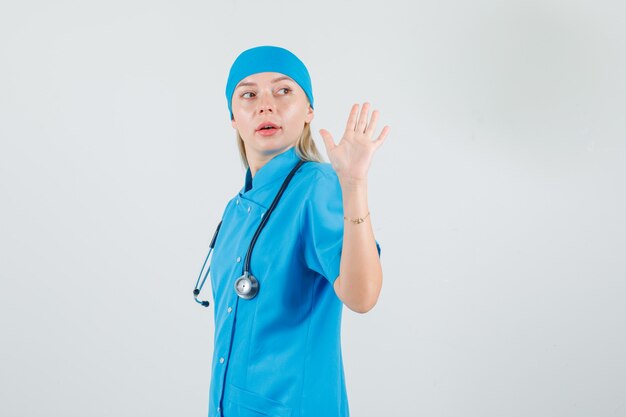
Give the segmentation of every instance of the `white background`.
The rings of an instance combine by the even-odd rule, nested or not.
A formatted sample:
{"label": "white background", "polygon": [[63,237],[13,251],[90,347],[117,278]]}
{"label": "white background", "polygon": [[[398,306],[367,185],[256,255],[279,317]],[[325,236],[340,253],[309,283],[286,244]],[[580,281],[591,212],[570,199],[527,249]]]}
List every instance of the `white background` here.
{"label": "white background", "polygon": [[369,197],[373,228],[382,249],[384,285],[377,307],[363,316],[344,308],[342,340],[350,408],[352,416],[520,416],[626,416],[626,219],[626,31],[623,1],[396,1],[156,1],[13,1],[0,5],[0,362],[0,416],[201,416],[207,414],[214,311],[194,304],[192,290],[212,234],[226,203],[243,185],[244,171],[240,162],[224,93],[228,71],[237,54],[250,47],[267,44],[288,47],[306,63],[312,78],[316,112],[312,127],[319,148],[324,149],[318,129],[330,129],[338,142],[352,104],[370,101],[392,131],[371,165]]}

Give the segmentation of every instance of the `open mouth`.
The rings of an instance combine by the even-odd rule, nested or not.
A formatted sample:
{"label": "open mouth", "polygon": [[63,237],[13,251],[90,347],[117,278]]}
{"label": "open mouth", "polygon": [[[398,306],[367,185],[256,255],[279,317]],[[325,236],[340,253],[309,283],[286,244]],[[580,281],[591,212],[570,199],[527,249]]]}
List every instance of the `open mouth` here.
{"label": "open mouth", "polygon": [[275,128],[271,127],[273,128],[262,128],[258,130],[257,131],[258,134],[262,136],[272,136],[278,133],[281,129],[279,128]]}
{"label": "open mouth", "polygon": [[266,131],[264,132],[281,129],[280,128],[280,126],[279,126],[274,123],[270,121],[266,121],[261,123],[257,126],[257,131]]}
{"label": "open mouth", "polygon": [[281,127],[274,124],[275,123],[269,122],[265,122],[259,126],[256,131],[259,135],[264,136],[271,136],[275,134],[282,129],[281,128]]}

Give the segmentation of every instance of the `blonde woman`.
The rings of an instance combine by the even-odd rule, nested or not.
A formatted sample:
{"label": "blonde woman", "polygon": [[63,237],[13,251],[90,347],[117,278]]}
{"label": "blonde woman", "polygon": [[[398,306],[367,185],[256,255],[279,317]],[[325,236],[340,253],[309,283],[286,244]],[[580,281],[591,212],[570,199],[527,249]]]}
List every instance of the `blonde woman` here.
{"label": "blonde woman", "polygon": [[[304,417],[349,416],[340,342],[340,329],[343,304],[355,312],[366,313],[376,304],[382,285],[380,247],[374,237],[367,199],[367,173],[374,153],[390,132],[386,125],[377,138],[372,141],[379,113],[374,110],[369,118],[369,103],[352,106],[343,136],[337,145],[328,130],[320,130],[331,163],[323,162],[311,136],[314,105],[310,76],[302,61],[286,49],[274,46],[260,46],[243,51],[233,63],[228,78],[226,93],[232,126],[236,130],[239,149],[246,172],[243,187],[227,204],[220,224],[212,240],[211,280],[214,303],[215,330],[209,405],[209,417],[238,417],[267,416]],[[202,270],[194,294],[198,303],[209,304],[198,300]]]}

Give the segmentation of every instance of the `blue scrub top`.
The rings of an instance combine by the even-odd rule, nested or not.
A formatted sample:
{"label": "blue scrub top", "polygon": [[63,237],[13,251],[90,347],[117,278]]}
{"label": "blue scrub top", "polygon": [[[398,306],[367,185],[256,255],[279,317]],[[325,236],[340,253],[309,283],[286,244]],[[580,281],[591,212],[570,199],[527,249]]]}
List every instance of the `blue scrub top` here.
{"label": "blue scrub top", "polygon": [[[211,265],[211,280],[214,303],[215,334],[209,401],[209,417],[302,417],[349,416],[340,341],[340,327],[343,304],[334,291],[333,284],[339,274],[344,225],[342,195],[338,178],[330,163],[307,162],[297,171],[256,242],[251,258],[250,272],[259,282],[259,291],[254,299],[240,299],[234,291],[234,281],[242,275],[245,257],[253,235],[287,175],[299,160],[294,147],[269,160],[252,178],[248,168],[244,187],[226,206],[220,231],[215,243]],[[376,243],[379,255],[381,247]]]}

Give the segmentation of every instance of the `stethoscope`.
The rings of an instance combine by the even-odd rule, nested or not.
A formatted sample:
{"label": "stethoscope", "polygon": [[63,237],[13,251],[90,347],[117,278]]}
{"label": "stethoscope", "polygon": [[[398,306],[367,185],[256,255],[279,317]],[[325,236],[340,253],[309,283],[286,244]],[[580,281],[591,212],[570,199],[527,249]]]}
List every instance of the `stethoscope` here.
{"label": "stethoscope", "polygon": [[[257,240],[261,232],[279,201],[286,188],[298,169],[308,161],[300,160],[287,176],[269,208],[265,214],[254,235],[249,246],[245,259],[244,264],[243,274],[235,281],[234,286],[235,291],[240,298],[248,300],[253,298],[258,294],[259,288],[259,282],[250,272],[250,261],[251,255]],[[221,220],[215,231],[209,246],[209,251],[206,257],[199,275],[193,292],[195,301],[205,307],[209,306],[209,301],[199,301],[198,297],[210,271],[210,261],[201,283],[200,281],[210,256],[213,250],[222,222]]]}

